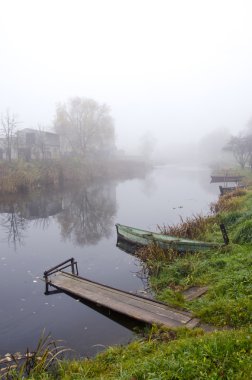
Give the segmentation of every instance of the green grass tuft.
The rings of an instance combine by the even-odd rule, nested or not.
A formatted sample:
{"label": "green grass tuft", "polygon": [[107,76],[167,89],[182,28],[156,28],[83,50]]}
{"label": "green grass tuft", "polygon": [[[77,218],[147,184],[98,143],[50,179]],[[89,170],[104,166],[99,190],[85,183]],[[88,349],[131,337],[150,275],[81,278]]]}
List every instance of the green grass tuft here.
{"label": "green grass tuft", "polygon": [[252,220],[247,220],[243,222],[243,224],[238,227],[234,235],[233,240],[234,243],[242,244],[247,243],[252,243]]}
{"label": "green grass tuft", "polygon": [[[114,347],[109,349],[92,360],[88,359],[80,361],[61,362],[58,378],[63,380],[92,379],[129,380],[143,380],[147,379],[152,380],[156,379],[163,380],[185,380],[205,379],[209,380],[226,379],[249,379],[252,372],[251,349],[252,351],[252,332],[250,328],[246,328],[238,331],[230,331],[218,332],[202,335],[202,333],[188,334],[178,333],[179,339],[174,338],[170,331],[165,334],[167,339],[161,340],[160,335],[156,336],[155,334],[147,340],[139,340],[132,343],[125,347]],[[44,379],[43,374],[35,378],[36,379]]]}

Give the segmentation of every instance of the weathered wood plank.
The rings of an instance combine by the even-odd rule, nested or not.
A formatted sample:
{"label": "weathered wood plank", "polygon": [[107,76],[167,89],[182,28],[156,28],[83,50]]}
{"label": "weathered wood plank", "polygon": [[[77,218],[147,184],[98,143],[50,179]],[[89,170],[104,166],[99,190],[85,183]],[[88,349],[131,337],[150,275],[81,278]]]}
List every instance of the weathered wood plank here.
{"label": "weathered wood plank", "polygon": [[202,287],[194,286],[187,289],[182,293],[184,297],[187,301],[190,301],[194,299],[198,298],[207,292],[208,288],[209,287]]}
{"label": "weathered wood plank", "polygon": [[192,314],[186,311],[181,311],[170,307],[162,303],[136,295],[116,289],[97,283],[88,280],[65,272],[59,272],[50,278],[49,283],[52,286],[56,288],[67,292],[82,299],[90,301],[107,308],[118,312],[138,320],[151,324],[153,323],[170,327],[189,326],[187,327],[192,328],[199,324],[198,318],[193,318]]}

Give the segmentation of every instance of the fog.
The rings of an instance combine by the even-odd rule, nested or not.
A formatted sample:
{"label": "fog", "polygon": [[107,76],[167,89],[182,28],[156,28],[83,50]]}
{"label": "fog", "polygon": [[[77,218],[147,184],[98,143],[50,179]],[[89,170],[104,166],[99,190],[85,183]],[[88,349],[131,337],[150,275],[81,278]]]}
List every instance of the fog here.
{"label": "fog", "polygon": [[46,0],[2,0],[0,4],[0,44],[1,48],[0,71],[0,114],[8,108],[19,116],[20,126],[34,128],[40,123],[50,129],[55,114],[56,104],[75,96],[92,98],[109,106],[115,123],[117,147],[133,153],[146,149],[153,138],[154,151],[164,158],[169,150],[167,157],[189,144],[197,145],[214,131],[226,129],[230,133],[238,133],[252,116],[252,46],[251,1],[213,0],[176,0],[134,0],[121,1],[115,0],[56,0],[52,1]]}

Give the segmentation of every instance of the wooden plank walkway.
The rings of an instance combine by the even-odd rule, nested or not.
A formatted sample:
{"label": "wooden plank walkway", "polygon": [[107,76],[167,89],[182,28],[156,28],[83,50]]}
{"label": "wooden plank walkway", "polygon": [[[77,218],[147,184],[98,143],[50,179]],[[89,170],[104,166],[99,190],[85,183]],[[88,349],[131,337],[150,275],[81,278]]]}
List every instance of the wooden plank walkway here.
{"label": "wooden plank walkway", "polygon": [[160,302],[149,299],[94,282],[72,274],[61,271],[56,273],[48,278],[48,284],[59,290],[61,290],[81,299],[90,301],[94,303],[115,311],[145,323],[152,324],[163,325],[167,327],[179,327],[184,326],[190,328],[196,327],[199,323],[198,319],[193,317],[191,313],[186,311],[181,311],[166,305]]}

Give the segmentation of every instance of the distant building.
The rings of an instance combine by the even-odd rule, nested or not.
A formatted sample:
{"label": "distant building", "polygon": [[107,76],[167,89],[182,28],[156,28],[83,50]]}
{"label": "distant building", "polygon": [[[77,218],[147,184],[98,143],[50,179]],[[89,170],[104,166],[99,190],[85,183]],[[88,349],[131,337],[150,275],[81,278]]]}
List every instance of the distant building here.
{"label": "distant building", "polygon": [[[35,160],[52,159],[56,159],[62,156],[75,156],[78,154],[78,150],[73,148],[68,139],[64,136],[52,132],[42,131],[30,128],[24,128],[26,129],[18,130],[12,138],[10,155],[12,160],[22,159],[26,161]],[[86,151],[85,154],[87,158],[101,160],[115,158],[117,150],[115,145],[114,138],[107,138],[105,137],[96,143],[98,144],[90,146]],[[6,138],[0,138],[0,160],[8,160],[9,156],[7,150],[7,142]]]}
{"label": "distant building", "polygon": [[59,157],[60,153],[60,139],[58,134],[50,132],[43,131],[27,128],[18,131],[16,135],[16,143],[17,157],[26,160],[39,159],[54,159]]}
{"label": "distant building", "polygon": [[8,146],[6,138],[0,138],[0,160],[8,160],[9,158],[9,153],[11,157],[11,159],[15,159],[17,158],[16,141],[16,137],[15,135],[12,139],[12,144],[10,145],[9,152],[8,151]]}

